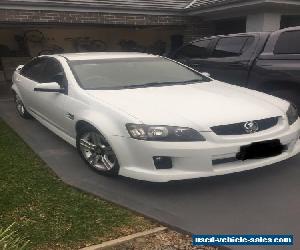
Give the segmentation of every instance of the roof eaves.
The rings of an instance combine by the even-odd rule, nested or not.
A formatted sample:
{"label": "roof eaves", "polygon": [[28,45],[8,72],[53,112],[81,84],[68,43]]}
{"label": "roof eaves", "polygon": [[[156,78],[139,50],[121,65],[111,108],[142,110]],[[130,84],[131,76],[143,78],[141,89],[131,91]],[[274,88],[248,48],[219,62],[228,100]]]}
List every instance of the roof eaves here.
{"label": "roof eaves", "polygon": [[33,5],[32,3],[24,1],[20,2],[0,1],[0,9],[9,9],[11,8],[20,9],[43,10],[67,11],[75,11],[84,12],[88,11],[95,12],[99,12],[101,7],[101,12],[125,13],[148,14],[183,15],[182,9],[168,8],[156,8],[154,7],[150,9],[146,8],[136,7],[126,7],[110,5],[103,6],[99,5],[90,5],[88,6],[84,4],[73,4],[71,3],[67,5],[62,3],[53,3],[41,2]]}
{"label": "roof eaves", "polygon": [[198,3],[198,0],[192,0],[189,4],[184,7],[184,9],[188,9],[192,7],[197,1]]}
{"label": "roof eaves", "polygon": [[[190,5],[189,9],[194,10],[199,9],[214,8],[212,7],[225,6],[231,4],[242,2],[242,3],[246,3],[251,1],[253,0],[232,0],[216,1],[212,3],[210,2],[206,2],[202,4],[196,4],[199,3],[199,0],[195,0],[193,4]],[[259,1],[263,1],[265,0],[261,0]]]}
{"label": "roof eaves", "polygon": [[234,8],[239,8],[244,7],[244,8],[248,7],[257,6],[261,6],[267,3],[267,0],[229,0],[230,2],[231,3],[227,2],[226,3],[225,5],[224,1],[221,5],[220,3],[213,5],[201,6],[187,9],[186,11],[185,9],[185,13],[189,15],[195,15],[205,13],[212,13],[218,11],[232,10]]}

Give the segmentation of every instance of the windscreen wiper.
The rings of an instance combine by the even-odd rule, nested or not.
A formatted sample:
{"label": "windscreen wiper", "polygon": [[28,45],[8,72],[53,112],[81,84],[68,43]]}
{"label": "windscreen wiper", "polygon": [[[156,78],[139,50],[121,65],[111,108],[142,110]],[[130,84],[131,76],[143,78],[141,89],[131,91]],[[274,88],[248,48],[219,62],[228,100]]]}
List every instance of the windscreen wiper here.
{"label": "windscreen wiper", "polygon": [[124,87],[125,88],[141,88],[152,87],[156,87],[172,85],[182,85],[192,83],[202,82],[204,80],[200,79],[192,79],[190,80],[184,81],[172,82],[153,82],[137,85],[132,85]]}

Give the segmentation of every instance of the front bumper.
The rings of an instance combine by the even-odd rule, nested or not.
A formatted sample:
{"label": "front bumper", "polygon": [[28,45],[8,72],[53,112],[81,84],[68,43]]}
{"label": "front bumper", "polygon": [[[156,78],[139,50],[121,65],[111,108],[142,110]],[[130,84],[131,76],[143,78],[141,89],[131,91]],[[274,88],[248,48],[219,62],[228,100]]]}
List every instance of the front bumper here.
{"label": "front bumper", "polygon": [[[285,160],[300,153],[300,118],[298,121],[291,126],[283,122],[279,127],[252,135],[222,138],[217,136],[211,132],[202,133],[206,138],[210,138],[205,142],[164,142],[142,141],[124,137],[114,136],[111,142],[118,158],[120,165],[120,175],[140,180],[144,180],[154,182],[167,182],[173,180],[180,180],[221,175],[253,169],[261,167]],[[262,159],[257,159],[242,161],[237,160],[226,162],[226,159],[233,159],[240,150],[241,146],[248,145],[254,142],[268,140],[279,139],[286,149],[281,155]],[[173,166],[171,169],[158,170],[154,167],[153,156],[167,156],[172,158]]]}

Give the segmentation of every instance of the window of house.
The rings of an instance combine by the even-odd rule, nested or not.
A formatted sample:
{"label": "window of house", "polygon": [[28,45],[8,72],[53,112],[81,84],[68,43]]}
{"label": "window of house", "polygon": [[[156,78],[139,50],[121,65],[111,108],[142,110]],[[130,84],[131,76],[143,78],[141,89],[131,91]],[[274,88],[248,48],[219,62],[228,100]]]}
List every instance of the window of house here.
{"label": "window of house", "polygon": [[232,34],[245,33],[246,31],[246,24],[247,22],[245,17],[241,17],[243,18],[236,18],[222,19],[214,22],[215,30],[215,35],[225,35]]}
{"label": "window of house", "polygon": [[289,31],[281,34],[277,42],[274,50],[274,54],[300,54],[300,45],[299,47],[300,41],[300,31]]}
{"label": "window of house", "polygon": [[282,15],[281,18],[281,26],[280,24],[281,29],[282,29],[290,27],[300,26],[300,15]]}
{"label": "window of house", "polygon": [[211,41],[212,40],[208,39],[206,40],[202,40],[194,42],[183,47],[176,53],[175,57],[176,59],[191,58],[207,58],[208,54],[208,48]]}
{"label": "window of house", "polygon": [[213,52],[212,57],[216,57],[220,58],[225,57],[232,57],[239,56],[245,51],[249,48],[254,41],[253,37],[242,36],[244,37],[229,37],[221,38],[218,42]]}

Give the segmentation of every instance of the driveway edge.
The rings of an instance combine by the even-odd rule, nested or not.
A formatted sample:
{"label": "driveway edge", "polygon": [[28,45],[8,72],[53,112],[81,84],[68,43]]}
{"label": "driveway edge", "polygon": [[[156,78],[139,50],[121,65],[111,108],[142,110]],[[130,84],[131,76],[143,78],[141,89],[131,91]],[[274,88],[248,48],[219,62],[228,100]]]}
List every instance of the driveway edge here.
{"label": "driveway edge", "polygon": [[97,250],[108,249],[106,248],[117,246],[121,244],[125,243],[134,239],[150,235],[156,233],[164,231],[168,228],[166,227],[156,227],[156,228],[133,234],[128,236],[123,237],[113,240],[105,242],[101,244],[87,247],[86,247],[79,250]]}

